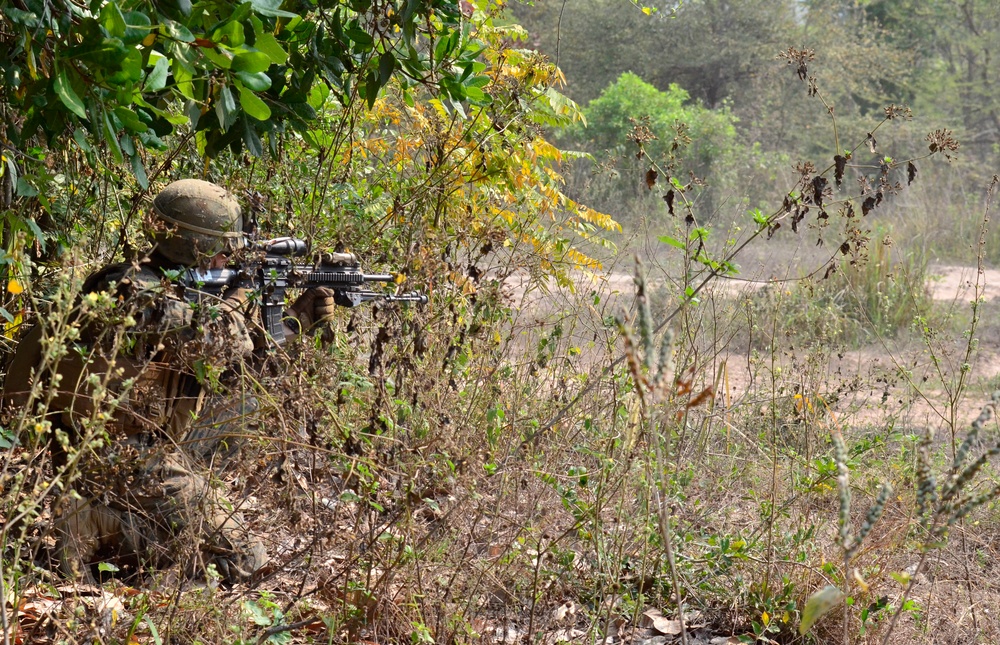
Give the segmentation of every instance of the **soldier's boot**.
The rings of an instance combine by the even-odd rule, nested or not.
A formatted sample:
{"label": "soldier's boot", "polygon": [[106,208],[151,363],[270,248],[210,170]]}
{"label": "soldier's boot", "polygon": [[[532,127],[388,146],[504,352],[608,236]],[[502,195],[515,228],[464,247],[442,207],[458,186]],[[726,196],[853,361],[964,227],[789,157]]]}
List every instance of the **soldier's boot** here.
{"label": "soldier's boot", "polygon": [[266,563],[267,559],[263,545],[249,533],[245,519],[206,478],[191,471],[186,464],[187,458],[182,455],[172,455],[163,461],[161,468],[163,499],[156,501],[158,513],[175,537],[191,537],[198,546],[197,552],[191,553],[186,568],[187,575],[193,576],[205,573],[209,565],[213,565],[225,583],[232,584],[247,580]]}
{"label": "soldier's boot", "polygon": [[266,552],[261,542],[248,532],[245,521],[240,513],[219,508],[212,517],[207,518],[198,561],[192,564],[199,568],[206,568],[212,564],[225,583],[230,584],[249,581],[255,573],[267,563]]}

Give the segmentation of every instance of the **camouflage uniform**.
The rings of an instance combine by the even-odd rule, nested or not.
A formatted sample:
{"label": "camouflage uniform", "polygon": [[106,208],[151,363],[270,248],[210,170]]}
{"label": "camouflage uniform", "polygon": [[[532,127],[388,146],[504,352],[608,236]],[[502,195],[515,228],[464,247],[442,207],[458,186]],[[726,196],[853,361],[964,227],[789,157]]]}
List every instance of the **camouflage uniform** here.
{"label": "camouflage uniform", "polygon": [[[255,347],[236,293],[216,306],[193,307],[163,287],[163,277],[148,264],[140,267],[116,266],[100,273],[84,292],[116,290],[125,308],[135,306],[136,330],[125,333],[131,348],[126,356],[118,356],[115,365],[138,375],[112,419],[108,433],[115,439],[97,462],[96,472],[87,472],[80,486],[85,495],[84,501],[73,501],[60,513],[57,527],[64,573],[75,574],[81,563],[89,563],[103,547],[134,554],[155,566],[171,562],[182,543],[198,543],[197,555],[189,566],[196,568],[214,564],[225,579],[231,582],[247,577],[264,563],[262,546],[247,536],[243,519],[212,484],[210,474],[219,471],[249,429],[256,406],[254,398],[240,394],[223,395],[211,393],[195,376],[197,360],[222,370],[237,366],[250,357]],[[61,406],[63,426],[72,427],[91,414],[85,398],[74,390],[70,404]],[[73,366],[67,366],[63,381],[75,383]],[[113,461],[124,465],[112,473],[105,472]],[[88,345],[99,341],[84,334],[83,341]],[[116,394],[120,383],[116,378],[109,389]],[[208,320],[200,320],[196,313],[203,313]]]}
{"label": "camouflage uniform", "polygon": [[[109,379],[107,392],[122,399],[106,426],[111,440],[99,453],[86,455],[75,491],[56,512],[56,531],[62,569],[66,575],[90,579],[97,555],[109,550],[155,568],[180,562],[189,574],[197,574],[211,563],[228,583],[245,579],[264,564],[266,557],[260,542],[248,534],[242,513],[227,502],[212,479],[235,453],[243,436],[252,432],[256,400],[235,388],[227,392],[227,379],[253,355],[255,335],[248,330],[247,295],[236,290],[213,302],[187,303],[163,271],[192,265],[242,241],[219,225],[218,210],[222,207],[225,226],[242,225],[236,201],[216,185],[184,179],[166,188],[153,203],[159,219],[179,230],[153,235],[157,245],[149,258],[137,265],[113,265],[93,275],[84,283],[83,294],[107,292],[116,297],[117,307],[136,321],[124,334],[124,348],[105,347],[104,330],[83,323],[78,352],[71,351],[56,370],[62,376],[51,406],[53,424],[76,436],[95,410],[87,375],[108,376],[110,366],[122,372]],[[31,384],[28,375],[41,359],[40,325],[23,340],[9,368],[3,394],[7,405],[24,404]],[[287,313],[304,321],[324,319],[334,307],[326,292],[305,294]],[[206,385],[204,370],[209,364],[221,382]]]}

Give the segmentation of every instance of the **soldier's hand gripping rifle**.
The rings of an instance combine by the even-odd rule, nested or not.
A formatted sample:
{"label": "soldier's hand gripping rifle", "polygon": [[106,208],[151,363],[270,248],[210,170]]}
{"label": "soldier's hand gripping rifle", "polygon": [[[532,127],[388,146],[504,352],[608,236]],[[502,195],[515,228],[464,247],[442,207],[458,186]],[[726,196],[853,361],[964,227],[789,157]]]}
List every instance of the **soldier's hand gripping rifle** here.
{"label": "soldier's hand gripping rifle", "polygon": [[219,296],[227,290],[236,287],[250,290],[259,300],[262,327],[278,345],[284,342],[285,295],[288,288],[305,289],[325,286],[333,291],[336,304],[346,307],[354,307],[369,301],[406,302],[427,303],[427,295],[414,291],[396,295],[366,289],[367,283],[378,282],[385,283],[394,282],[394,276],[387,274],[367,274],[363,272],[356,257],[349,253],[325,253],[319,262],[312,264],[297,263],[296,259],[308,255],[308,244],[303,240],[290,237],[282,237],[255,244],[259,257],[251,259],[241,267],[203,270],[191,269],[181,273],[180,281],[185,287],[185,298],[197,300],[201,294]]}

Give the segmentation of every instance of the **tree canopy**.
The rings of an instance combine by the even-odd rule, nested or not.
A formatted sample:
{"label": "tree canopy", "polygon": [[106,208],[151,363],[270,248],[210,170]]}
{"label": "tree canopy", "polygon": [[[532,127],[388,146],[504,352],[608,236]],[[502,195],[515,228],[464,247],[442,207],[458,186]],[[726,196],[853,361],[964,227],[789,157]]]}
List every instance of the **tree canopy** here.
{"label": "tree canopy", "polygon": [[200,151],[212,158],[227,149],[262,155],[265,140],[274,152],[280,135],[287,130],[306,131],[329,95],[344,105],[357,96],[372,106],[380,90],[396,77],[405,88],[433,85],[445,100],[483,102],[487,78],[477,74],[484,68],[476,59],[484,47],[463,33],[461,3],[456,0],[376,2],[360,0],[283,4],[278,0],[180,2],[175,4],[123,1],[53,4],[39,0],[5,3],[0,24],[0,45],[11,54],[0,64],[5,83],[0,105],[6,119],[5,140],[15,147],[25,146],[36,136],[50,143],[68,135],[89,137],[106,143],[116,158],[127,157],[141,183],[145,183],[145,170],[138,152],[142,147],[163,148],[163,138],[186,126],[196,133]]}

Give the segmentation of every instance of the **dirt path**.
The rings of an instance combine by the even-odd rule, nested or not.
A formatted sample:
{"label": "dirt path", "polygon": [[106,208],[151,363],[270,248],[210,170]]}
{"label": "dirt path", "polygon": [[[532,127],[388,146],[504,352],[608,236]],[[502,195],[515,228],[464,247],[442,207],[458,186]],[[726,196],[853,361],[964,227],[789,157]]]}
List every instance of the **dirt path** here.
{"label": "dirt path", "polygon": [[[831,382],[856,377],[876,385],[854,393],[839,407],[841,411],[850,409],[852,423],[877,423],[884,420],[891,410],[905,411],[900,421],[909,427],[936,427],[942,423],[944,393],[920,384],[938,381],[939,374],[933,368],[921,346],[894,345],[896,341],[887,338],[891,348],[873,346],[840,352],[827,368]],[[978,294],[987,301],[1000,298],[1000,270],[986,269],[980,273],[976,267],[945,264],[929,266],[927,287],[932,298],[943,305],[965,306]],[[580,278],[576,285],[577,296],[590,293],[600,294],[602,302],[610,302],[611,312],[630,305],[634,296],[634,282],[630,273],[612,272],[603,276]],[[744,402],[754,391],[753,383],[762,376],[751,367],[746,355],[738,351],[718,355],[709,373],[716,374],[724,362],[728,386],[727,401],[733,403]],[[573,306],[574,297],[563,291],[564,300],[560,302],[559,289],[526,291],[527,280],[511,281],[507,284],[523,311],[552,313]],[[972,367],[977,382],[1000,378],[1000,348],[995,339],[984,342],[973,358]],[[768,281],[719,280],[705,289],[704,296],[713,293],[733,298],[766,286]],[[901,369],[909,370],[917,387],[910,387],[895,377]],[[944,370],[950,373],[959,369],[957,358],[941,357]],[[971,420],[979,413],[976,403],[961,414]]]}
{"label": "dirt path", "polygon": [[[928,266],[928,288],[933,299],[939,301],[967,301],[973,298],[978,284],[982,296],[988,301],[1000,297],[1000,269],[984,269],[980,276],[976,267],[945,264]],[[577,291],[601,293],[606,296],[629,296],[634,293],[633,275],[622,272],[612,272],[604,275],[578,276]],[[706,287],[706,293],[726,294],[731,296],[761,288],[770,283],[764,280],[731,280],[719,279]],[[549,297],[542,290],[536,290],[532,293],[526,293],[529,281],[527,276],[512,276],[507,282],[514,303],[537,304],[535,300]]]}
{"label": "dirt path", "polygon": [[953,300],[970,300],[974,297],[977,281],[980,286],[982,296],[987,300],[991,300],[1000,296],[1000,270],[986,268],[980,276],[976,267],[953,265],[931,265],[928,270],[930,277],[928,286],[934,299],[946,301]]}

